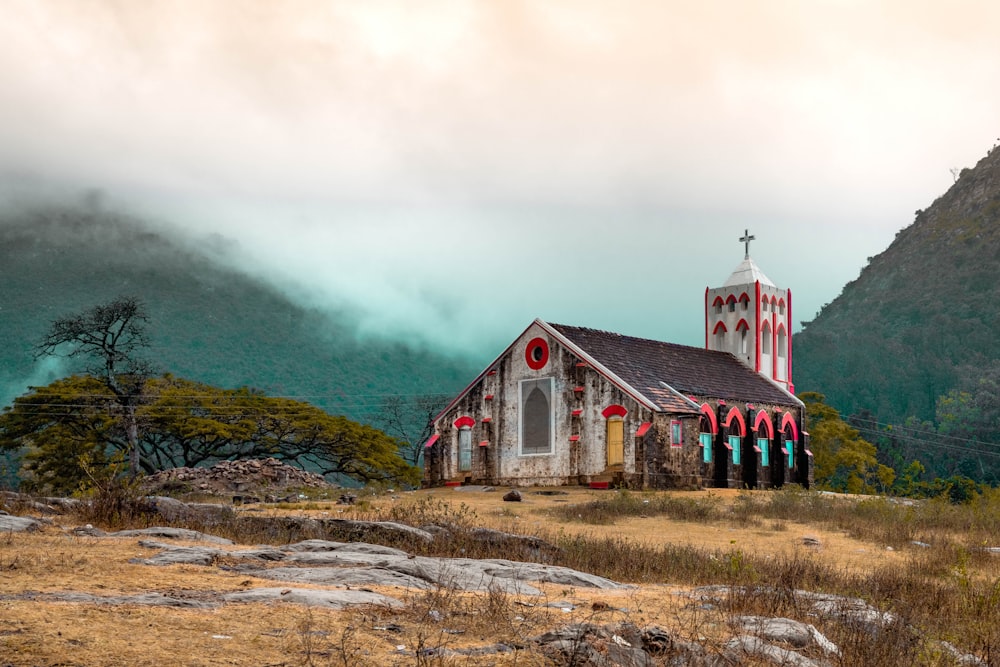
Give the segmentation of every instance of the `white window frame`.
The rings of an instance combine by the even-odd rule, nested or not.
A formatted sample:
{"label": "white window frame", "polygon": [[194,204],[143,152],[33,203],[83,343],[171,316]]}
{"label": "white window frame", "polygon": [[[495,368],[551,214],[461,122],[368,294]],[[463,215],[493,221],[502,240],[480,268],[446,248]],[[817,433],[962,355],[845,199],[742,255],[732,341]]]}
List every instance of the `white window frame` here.
{"label": "white window frame", "polygon": [[[468,426],[463,426],[458,431],[458,468],[459,472],[471,472],[472,468],[472,429]],[[463,454],[467,454],[468,467],[463,467]]]}
{"label": "white window frame", "polygon": [[[554,456],[555,452],[554,444],[555,440],[555,390],[553,377],[530,379],[521,380],[518,385],[518,457]],[[524,416],[525,386],[529,384],[533,385],[548,382],[549,416],[549,441],[548,452],[538,452],[534,451],[526,453],[524,449]]]}

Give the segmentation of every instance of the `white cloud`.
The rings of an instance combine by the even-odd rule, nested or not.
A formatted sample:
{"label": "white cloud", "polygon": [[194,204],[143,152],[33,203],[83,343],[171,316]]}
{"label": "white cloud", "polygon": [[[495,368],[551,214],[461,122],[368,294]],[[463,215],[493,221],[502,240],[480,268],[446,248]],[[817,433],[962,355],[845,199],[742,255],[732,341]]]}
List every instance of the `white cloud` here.
{"label": "white cloud", "polygon": [[158,1],[131,3],[43,0],[6,3],[0,38],[0,170],[80,189],[95,187],[170,224],[239,238],[248,264],[283,283],[296,282],[315,300],[356,304],[368,311],[365,328],[492,351],[535,316],[698,344],[703,287],[723,280],[742,257],[737,238],[747,226],[758,236],[752,253],[771,278],[794,289],[798,319],[809,319],[862,265],[951,183],[949,168],[970,166],[997,140],[999,47],[991,30],[1000,13],[991,3],[835,2],[685,3],[521,2],[438,0],[430,3],[289,1],[273,3]]}

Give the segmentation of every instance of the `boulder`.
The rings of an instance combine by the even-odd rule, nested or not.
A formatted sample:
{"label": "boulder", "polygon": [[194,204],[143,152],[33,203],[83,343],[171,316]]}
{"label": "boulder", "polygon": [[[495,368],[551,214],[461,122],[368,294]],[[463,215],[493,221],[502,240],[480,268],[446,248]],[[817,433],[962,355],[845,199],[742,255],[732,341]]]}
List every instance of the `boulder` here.
{"label": "boulder", "polygon": [[4,514],[0,516],[0,532],[21,532],[34,531],[40,529],[43,524],[38,520],[26,517],[21,517]]}

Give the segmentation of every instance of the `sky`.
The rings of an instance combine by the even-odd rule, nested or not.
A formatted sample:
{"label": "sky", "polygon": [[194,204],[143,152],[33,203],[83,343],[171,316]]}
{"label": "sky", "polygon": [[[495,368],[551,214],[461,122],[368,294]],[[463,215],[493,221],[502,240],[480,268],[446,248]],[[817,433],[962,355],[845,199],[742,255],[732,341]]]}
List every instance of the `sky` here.
{"label": "sky", "polygon": [[722,284],[743,257],[743,230],[755,235],[750,254],[773,282],[793,290],[794,321],[809,321],[907,224],[953,183],[953,170],[973,166],[1000,138],[1000,3],[851,0],[784,1],[562,0],[364,0],[0,0],[0,197],[8,201],[100,193],[101,201],[197,239],[214,234],[235,241],[229,260],[310,304],[360,311],[361,331],[492,358],[535,318],[694,345],[704,344],[704,289]]}

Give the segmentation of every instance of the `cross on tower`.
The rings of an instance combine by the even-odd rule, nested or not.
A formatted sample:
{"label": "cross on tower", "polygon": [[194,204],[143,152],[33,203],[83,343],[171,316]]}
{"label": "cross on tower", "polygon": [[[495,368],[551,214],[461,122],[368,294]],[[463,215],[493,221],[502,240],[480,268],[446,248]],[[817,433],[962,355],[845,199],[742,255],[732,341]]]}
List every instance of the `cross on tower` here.
{"label": "cross on tower", "polygon": [[748,230],[745,229],[744,236],[738,240],[745,244],[745,259],[749,259],[749,249],[750,241],[755,240],[755,236],[749,234]]}

